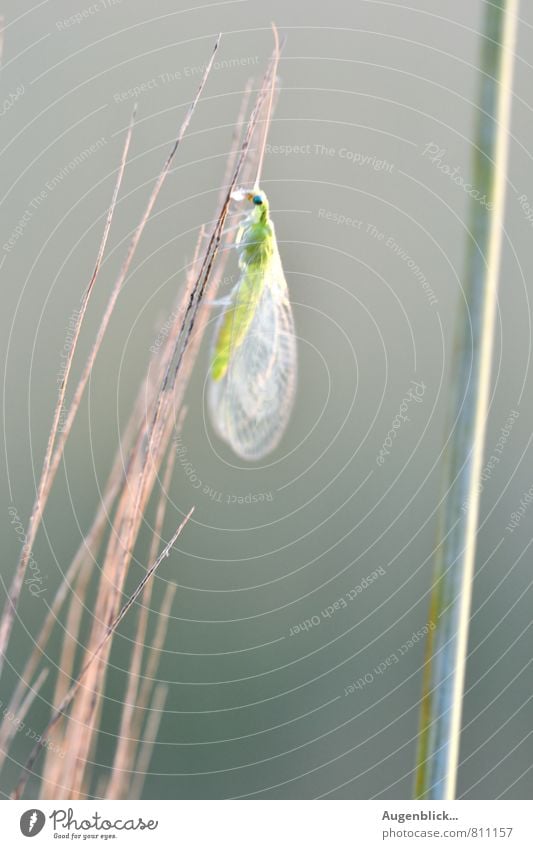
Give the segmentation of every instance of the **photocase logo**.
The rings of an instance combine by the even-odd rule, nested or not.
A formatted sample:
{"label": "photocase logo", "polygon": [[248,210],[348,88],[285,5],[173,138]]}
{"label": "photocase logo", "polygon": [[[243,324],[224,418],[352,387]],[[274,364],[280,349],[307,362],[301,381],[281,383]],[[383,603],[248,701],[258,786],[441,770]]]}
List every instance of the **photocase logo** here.
{"label": "photocase logo", "polygon": [[23,835],[27,837],[33,837],[40,833],[44,826],[46,820],[45,815],[41,810],[35,809],[30,809],[23,813],[20,819],[20,828]]}

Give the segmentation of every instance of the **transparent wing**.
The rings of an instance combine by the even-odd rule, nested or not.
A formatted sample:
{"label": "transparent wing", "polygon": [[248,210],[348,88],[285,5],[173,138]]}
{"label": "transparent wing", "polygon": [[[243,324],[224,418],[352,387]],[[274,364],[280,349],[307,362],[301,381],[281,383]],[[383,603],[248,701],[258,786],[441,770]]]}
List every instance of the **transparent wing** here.
{"label": "transparent wing", "polygon": [[244,340],[232,353],[227,373],[221,381],[209,381],[208,404],[213,425],[219,436],[228,443],[239,457],[249,460],[261,459],[276,447],[286,427],[290,415],[296,388],[296,344],[292,312],[288,298],[288,290],[277,248],[264,281],[264,286],[251,323]]}

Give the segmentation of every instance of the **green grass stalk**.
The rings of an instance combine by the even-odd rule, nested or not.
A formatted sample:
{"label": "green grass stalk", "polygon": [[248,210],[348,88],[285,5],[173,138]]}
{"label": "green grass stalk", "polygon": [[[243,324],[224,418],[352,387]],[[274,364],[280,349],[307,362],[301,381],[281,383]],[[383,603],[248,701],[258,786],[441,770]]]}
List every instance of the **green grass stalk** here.
{"label": "green grass stalk", "polygon": [[514,60],[519,0],[494,0],[485,4],[481,54],[479,110],[475,141],[472,184],[489,200],[485,206],[473,198],[470,209],[470,228],[465,274],[465,299],[462,306],[454,355],[451,420],[451,434],[446,458],[445,493],[440,521],[430,615],[436,626],[427,643],[415,788],[415,797],[426,799],[454,799],[456,792],[463,696],[479,510],[479,484],[482,467],[489,402],[499,275],[503,236]]}

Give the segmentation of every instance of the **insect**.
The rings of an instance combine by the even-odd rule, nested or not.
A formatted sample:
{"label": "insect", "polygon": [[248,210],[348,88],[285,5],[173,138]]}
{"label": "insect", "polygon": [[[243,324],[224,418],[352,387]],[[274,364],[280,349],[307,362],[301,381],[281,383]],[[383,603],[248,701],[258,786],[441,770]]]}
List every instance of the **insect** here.
{"label": "insect", "polygon": [[208,406],[213,426],[219,437],[230,445],[236,455],[245,460],[258,460],[270,453],[278,444],[288,423],[295,395],[297,354],[294,324],[287,287],[266,194],[258,187],[271,113],[275,76],[275,70],[256,184],[252,192],[240,190],[233,197],[250,205],[238,233],[236,243],[239,254],[239,279],[232,291],[219,318],[215,334],[208,390]]}

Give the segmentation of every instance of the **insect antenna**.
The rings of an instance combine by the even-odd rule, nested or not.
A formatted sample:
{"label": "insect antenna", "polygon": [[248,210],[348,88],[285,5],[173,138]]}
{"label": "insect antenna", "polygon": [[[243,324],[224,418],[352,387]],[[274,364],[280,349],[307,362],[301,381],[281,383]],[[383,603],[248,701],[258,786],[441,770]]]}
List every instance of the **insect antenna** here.
{"label": "insect antenna", "polygon": [[261,146],[254,190],[258,190],[260,182],[264,160],[267,139],[272,117],[273,105],[275,91],[277,78],[277,72],[280,55],[280,43],[278,31],[273,22],[272,27],[275,45],[272,73],[270,94],[269,97],[264,130]]}

